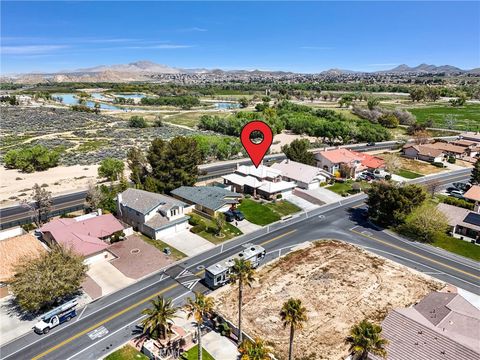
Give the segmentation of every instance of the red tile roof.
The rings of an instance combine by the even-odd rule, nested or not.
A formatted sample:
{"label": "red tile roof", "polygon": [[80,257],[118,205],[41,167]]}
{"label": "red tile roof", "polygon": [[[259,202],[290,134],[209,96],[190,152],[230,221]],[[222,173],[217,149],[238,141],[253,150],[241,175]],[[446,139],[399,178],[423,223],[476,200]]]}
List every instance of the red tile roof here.
{"label": "red tile roof", "polygon": [[376,169],[384,166],[385,164],[384,160],[380,158],[364,153],[357,152],[342,148],[338,149],[320,152],[319,154],[327,159],[331,162],[336,164],[341,163],[350,163],[354,161],[359,161],[363,165],[367,167]]}
{"label": "red tile roof", "polygon": [[81,255],[88,256],[106,249],[109,245],[100,239],[109,236],[118,231],[123,230],[121,223],[111,214],[107,214],[83,220],[67,219],[56,219],[44,225],[40,230],[42,233],[49,232],[55,241],[59,244],[71,248]]}

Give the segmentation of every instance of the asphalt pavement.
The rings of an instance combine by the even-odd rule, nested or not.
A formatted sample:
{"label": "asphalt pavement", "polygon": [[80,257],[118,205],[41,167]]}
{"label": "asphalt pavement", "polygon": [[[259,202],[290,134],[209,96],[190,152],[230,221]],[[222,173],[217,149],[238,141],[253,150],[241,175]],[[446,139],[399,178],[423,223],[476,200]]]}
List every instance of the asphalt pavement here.
{"label": "asphalt pavement", "polygon": [[[138,334],[137,324],[141,319],[141,310],[148,306],[148,301],[159,295],[174,299],[179,306],[195,291],[208,292],[201,281],[205,268],[229,256],[242,249],[242,245],[249,243],[259,244],[266,248],[268,261],[288,252],[293,247],[304,242],[326,239],[337,239],[361,246],[375,253],[476,294],[480,294],[480,271],[478,263],[431,247],[412,242],[378,228],[365,221],[361,210],[364,206],[365,194],[346,198],[338,203],[328,204],[309,212],[301,212],[285,222],[279,222],[263,228],[256,232],[231,240],[203,253],[178,263],[117,292],[93,302],[78,311],[79,315],[68,323],[59,326],[46,335],[38,335],[32,332],[14,340],[0,348],[1,359],[95,359],[100,358],[115,348]],[[462,170],[456,172],[423,178],[417,182],[431,180],[444,184],[468,179],[469,172]]]}

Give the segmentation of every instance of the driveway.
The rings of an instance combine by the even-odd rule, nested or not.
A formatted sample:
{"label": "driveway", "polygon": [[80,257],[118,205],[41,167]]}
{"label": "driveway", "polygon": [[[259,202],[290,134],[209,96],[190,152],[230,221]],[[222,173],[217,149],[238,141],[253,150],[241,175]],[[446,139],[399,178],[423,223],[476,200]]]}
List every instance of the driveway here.
{"label": "driveway", "polygon": [[305,190],[301,190],[305,193],[327,204],[337,202],[343,199],[342,197],[334,192],[322,187],[319,187],[315,189]]}
{"label": "driveway", "polygon": [[175,248],[180,251],[189,256],[193,256],[205,251],[216,246],[214,244],[197,235],[192,233],[187,229],[185,229],[173,234],[162,237],[162,241]]}
{"label": "driveway", "polygon": [[261,226],[254,224],[245,219],[236,223],[234,222],[230,223],[235,226],[243,232],[243,234],[247,234],[255,231],[256,230],[261,228]]}
{"label": "driveway", "polygon": [[127,285],[132,284],[135,280],[131,278],[126,277],[124,274],[108,261],[98,261],[90,265],[89,264],[89,269],[86,274],[100,287],[102,292],[102,297],[110,293],[127,286]]}
{"label": "driveway", "polygon": [[319,205],[314,204],[300,197],[293,194],[288,194],[290,195],[285,196],[285,199],[290,202],[296,205],[305,211],[309,211],[315,209],[319,207]]}

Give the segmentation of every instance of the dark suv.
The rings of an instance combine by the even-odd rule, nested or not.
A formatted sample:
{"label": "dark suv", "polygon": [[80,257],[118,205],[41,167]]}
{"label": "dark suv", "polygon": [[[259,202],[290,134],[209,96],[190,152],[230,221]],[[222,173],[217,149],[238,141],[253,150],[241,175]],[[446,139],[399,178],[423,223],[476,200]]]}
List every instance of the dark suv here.
{"label": "dark suv", "polygon": [[232,212],[235,216],[235,219],[238,221],[243,221],[241,220],[245,219],[244,215],[241,211],[234,209],[236,210],[232,210]]}
{"label": "dark suv", "polygon": [[231,222],[235,220],[240,221],[241,221],[245,218],[243,213],[241,211],[234,209],[236,210],[229,210],[225,212],[224,213],[225,217],[227,222]]}

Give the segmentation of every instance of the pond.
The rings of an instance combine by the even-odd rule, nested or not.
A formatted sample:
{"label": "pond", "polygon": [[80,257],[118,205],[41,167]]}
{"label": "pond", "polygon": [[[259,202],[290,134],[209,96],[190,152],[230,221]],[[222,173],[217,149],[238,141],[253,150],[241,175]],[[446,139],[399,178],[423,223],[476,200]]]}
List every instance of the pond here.
{"label": "pond", "polygon": [[216,109],[233,109],[240,108],[240,104],[232,102],[218,102],[214,104],[214,105]]}
{"label": "pond", "polygon": [[127,99],[141,99],[147,96],[145,94],[137,93],[132,93],[130,94],[114,94],[114,96],[119,97],[121,97]]}
{"label": "pond", "polygon": [[[79,101],[75,94],[71,93],[67,93],[59,94],[61,93],[56,93],[51,95],[54,97],[60,98],[62,99],[62,103],[66,105],[75,105],[79,103]],[[100,103],[100,109],[105,110],[123,110],[122,108],[112,105],[108,104]],[[93,93],[92,97],[99,100],[104,99],[102,95],[99,93]],[[91,101],[87,101],[85,105],[91,108],[94,108],[95,104],[95,102]],[[93,96],[96,95],[98,96]]]}

